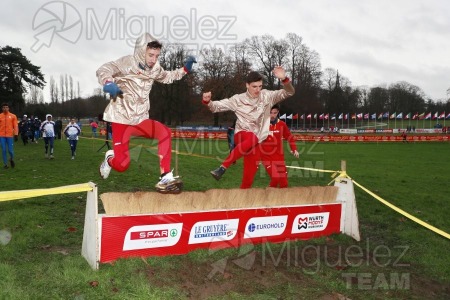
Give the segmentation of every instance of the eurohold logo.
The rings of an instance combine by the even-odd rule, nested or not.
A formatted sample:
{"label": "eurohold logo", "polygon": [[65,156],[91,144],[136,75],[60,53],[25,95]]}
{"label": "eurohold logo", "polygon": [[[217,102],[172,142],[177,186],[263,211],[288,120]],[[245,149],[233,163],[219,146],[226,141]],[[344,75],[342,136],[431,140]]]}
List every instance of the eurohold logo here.
{"label": "eurohold logo", "polygon": [[324,213],[319,213],[305,214],[297,215],[293,222],[292,229],[292,233],[297,233],[312,232],[323,231],[327,227],[329,219],[329,211]]}
{"label": "eurohold logo", "polygon": [[246,225],[246,229],[244,235],[244,239],[251,238],[262,237],[282,235],[285,230],[288,216],[287,215],[283,216],[259,217],[249,219]]}

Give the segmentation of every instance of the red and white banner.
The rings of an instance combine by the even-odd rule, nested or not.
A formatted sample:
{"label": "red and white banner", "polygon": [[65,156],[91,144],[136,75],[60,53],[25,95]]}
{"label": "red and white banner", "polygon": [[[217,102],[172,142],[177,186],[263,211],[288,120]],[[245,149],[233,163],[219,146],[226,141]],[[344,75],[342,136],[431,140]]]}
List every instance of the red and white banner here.
{"label": "red and white banner", "polygon": [[104,263],[113,261],[119,258],[157,256],[184,254],[196,249],[202,248],[211,249],[240,246],[247,243],[282,242],[288,240],[309,239],[340,232],[342,203],[333,203],[329,204],[268,208],[256,208],[221,211],[197,212],[166,214],[119,216],[110,216],[100,215],[101,233],[100,262]]}
{"label": "red and white banner", "polygon": [[[399,135],[372,135],[348,134],[312,135],[293,133],[293,135],[297,141],[317,142],[317,141],[322,142],[400,142],[404,139]],[[226,140],[228,135],[224,132],[214,132],[192,131],[172,131],[172,137],[175,138],[209,139],[217,139]],[[450,141],[450,135],[444,135],[444,134],[432,136],[424,135],[410,134],[406,137],[408,141],[426,142],[443,142]]]}

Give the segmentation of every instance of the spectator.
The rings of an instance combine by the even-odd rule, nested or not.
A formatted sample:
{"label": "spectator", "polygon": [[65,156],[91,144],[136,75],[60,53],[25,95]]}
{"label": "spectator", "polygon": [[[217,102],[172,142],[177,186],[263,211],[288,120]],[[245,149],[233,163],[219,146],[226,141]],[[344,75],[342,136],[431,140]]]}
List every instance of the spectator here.
{"label": "spectator", "polygon": [[55,122],[55,139],[61,140],[62,136],[62,121],[59,117]]}
{"label": "spectator", "polygon": [[76,155],[76,151],[78,139],[79,134],[80,136],[81,131],[77,123],[75,123],[75,119],[73,118],[72,118],[69,123],[64,130],[64,133],[67,138],[68,139],[71,151],[71,159],[74,160]]}
{"label": "spectator", "polygon": [[33,125],[30,119],[27,118],[27,115],[24,115],[22,119],[19,123],[19,132],[24,145],[27,145],[30,138],[32,138],[33,134],[32,129],[33,131]]}
{"label": "spectator", "polygon": [[[54,157],[54,149],[55,127],[55,123],[52,119],[52,115],[51,114],[47,114],[46,116],[46,120],[41,123],[40,130],[41,130],[45,145],[45,157],[51,159],[55,158]],[[50,151],[49,153],[49,149],[50,147]]]}
{"label": "spectator", "polygon": [[234,137],[236,122],[236,120],[234,120],[232,125],[229,126],[227,130],[227,137],[229,148],[230,153],[234,148],[235,144],[234,143]]}
{"label": "spectator", "polygon": [[82,135],[82,123],[80,118],[78,118],[77,124],[80,129],[80,135]]}
{"label": "spectator", "polygon": [[407,135],[406,131],[403,131],[401,135],[402,139],[403,144],[404,143],[408,143],[407,139]]}
{"label": "spectator", "polygon": [[35,143],[38,143],[38,139],[39,139],[41,135],[40,128],[41,122],[38,117],[35,117],[33,121],[34,139]]}
{"label": "spectator", "polygon": [[2,156],[5,170],[8,168],[7,159],[7,152],[9,152],[10,159],[10,163],[11,169],[15,167],[14,157],[13,138],[16,142],[18,139],[18,123],[16,115],[9,112],[9,105],[6,103],[2,103],[2,112],[0,116],[0,144],[2,151]]}
{"label": "spectator", "polygon": [[96,123],[93,119],[92,122],[90,124],[92,132],[92,137],[97,137],[97,130],[98,126],[97,121]]}

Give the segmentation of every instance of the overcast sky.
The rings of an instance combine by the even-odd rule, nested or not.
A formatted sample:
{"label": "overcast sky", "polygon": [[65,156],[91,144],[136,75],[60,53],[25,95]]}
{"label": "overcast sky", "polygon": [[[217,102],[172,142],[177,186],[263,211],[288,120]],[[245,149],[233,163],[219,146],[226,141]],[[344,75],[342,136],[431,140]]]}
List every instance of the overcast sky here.
{"label": "overcast sky", "polygon": [[[450,0],[311,0],[209,1],[171,1],[117,1],[46,1],[4,0],[0,14],[0,46],[8,45],[21,48],[23,53],[33,64],[40,66],[48,83],[53,75],[58,85],[60,73],[71,75],[75,83],[80,82],[82,96],[90,96],[98,85],[95,72],[101,64],[134,52],[130,46],[140,32],[147,31],[163,40],[188,44],[188,48],[195,50],[210,45],[227,46],[255,35],[269,34],[280,40],[290,31],[302,37],[305,44],[320,55],[322,69],[329,68],[338,69],[341,74],[349,79],[354,87],[365,85],[370,87],[406,81],[421,88],[427,96],[435,100],[448,99],[447,91],[450,87]],[[48,84],[43,94],[45,99],[49,100]]]}

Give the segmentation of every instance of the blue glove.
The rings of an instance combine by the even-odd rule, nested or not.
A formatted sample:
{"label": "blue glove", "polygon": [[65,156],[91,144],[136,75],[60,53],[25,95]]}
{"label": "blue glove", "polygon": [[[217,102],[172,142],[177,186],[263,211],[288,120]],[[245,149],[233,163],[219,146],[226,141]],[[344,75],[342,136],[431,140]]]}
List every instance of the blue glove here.
{"label": "blue glove", "polygon": [[196,58],[194,56],[190,55],[189,57],[188,55],[185,63],[184,68],[187,73],[190,73],[192,69],[193,65],[193,63],[197,63]]}
{"label": "blue glove", "polygon": [[112,98],[116,98],[118,96],[116,95],[122,94],[122,92],[119,87],[118,87],[116,83],[112,82],[108,82],[103,86],[103,90],[105,93],[109,93]]}

